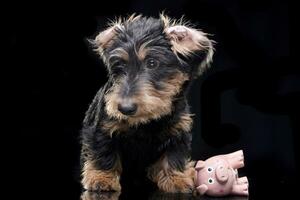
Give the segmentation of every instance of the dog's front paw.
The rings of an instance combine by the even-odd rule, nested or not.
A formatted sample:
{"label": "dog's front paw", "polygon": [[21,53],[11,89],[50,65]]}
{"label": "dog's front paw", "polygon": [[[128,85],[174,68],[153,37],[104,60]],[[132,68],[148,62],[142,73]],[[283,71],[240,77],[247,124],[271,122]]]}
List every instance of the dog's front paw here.
{"label": "dog's front paw", "polygon": [[92,171],[84,172],[82,182],[82,184],[85,189],[89,191],[121,191],[121,186],[119,181],[120,179],[119,175],[116,174],[109,171],[94,170],[90,170]]}
{"label": "dog's front paw", "polygon": [[194,184],[194,175],[195,173],[193,169],[188,169],[183,173],[178,171],[174,171],[170,174],[162,174],[159,181],[158,182],[158,186],[160,189],[161,190],[165,192],[176,193],[192,193],[194,189],[195,185]]}
{"label": "dog's front paw", "polygon": [[192,178],[183,177],[168,176],[164,177],[163,181],[159,182],[158,185],[159,189],[165,192],[176,193],[192,193],[192,192],[194,188],[194,182]]}

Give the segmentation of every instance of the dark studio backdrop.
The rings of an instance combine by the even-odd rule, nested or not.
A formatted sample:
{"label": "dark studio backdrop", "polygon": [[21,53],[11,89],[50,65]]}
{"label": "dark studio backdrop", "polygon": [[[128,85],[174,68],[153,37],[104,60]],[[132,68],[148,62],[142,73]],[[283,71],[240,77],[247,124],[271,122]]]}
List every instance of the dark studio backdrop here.
{"label": "dark studio backdrop", "polygon": [[11,136],[17,149],[17,155],[8,156],[12,161],[21,160],[16,167],[23,182],[13,184],[30,193],[32,198],[78,199],[81,191],[78,177],[80,148],[78,137],[85,111],[97,91],[107,80],[106,72],[100,59],[91,50],[86,40],[105,27],[107,19],[112,19],[116,16],[123,16],[134,12],[157,17],[159,12],[163,10],[172,17],[178,18],[184,15],[204,31],[211,34],[210,38],[216,41],[214,61],[210,69],[194,83],[189,96],[192,111],[196,114],[193,132],[193,151],[192,155],[194,159],[205,159],[216,154],[227,153],[240,149],[244,150],[246,166],[240,172],[250,178],[250,194],[258,198],[263,194],[275,194],[296,184],[296,169],[299,160],[296,148],[298,148],[299,117],[297,107],[299,103],[299,76],[290,63],[289,28],[289,10],[287,1],[231,0],[224,1],[214,0],[187,0],[133,1],[112,1],[56,3],[11,3],[7,17],[9,34],[9,61],[14,77],[10,91],[18,95],[18,103],[14,106],[19,110],[12,120],[17,122],[18,133]]}

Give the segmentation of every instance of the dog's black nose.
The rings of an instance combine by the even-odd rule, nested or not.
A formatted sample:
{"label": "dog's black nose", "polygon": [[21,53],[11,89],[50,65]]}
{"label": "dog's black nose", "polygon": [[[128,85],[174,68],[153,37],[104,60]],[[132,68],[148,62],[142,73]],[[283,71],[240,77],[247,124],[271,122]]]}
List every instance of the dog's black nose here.
{"label": "dog's black nose", "polygon": [[133,103],[128,103],[124,104],[118,104],[118,109],[122,114],[127,115],[134,115],[136,113],[137,109],[137,104]]}

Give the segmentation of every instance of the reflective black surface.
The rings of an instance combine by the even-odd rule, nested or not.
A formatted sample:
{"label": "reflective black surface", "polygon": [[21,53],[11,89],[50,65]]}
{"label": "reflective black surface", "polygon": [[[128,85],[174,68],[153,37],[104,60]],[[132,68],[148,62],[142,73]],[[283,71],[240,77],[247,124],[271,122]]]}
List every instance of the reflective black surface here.
{"label": "reflective black surface", "polygon": [[[193,133],[192,159],[205,159],[211,156],[243,149],[245,157],[245,167],[239,171],[248,176],[250,187],[250,199],[287,199],[293,194],[299,192],[298,184],[300,116],[299,111],[300,82],[298,64],[291,64],[289,1],[283,0],[163,0],[111,0],[91,2],[74,0],[69,2],[61,1],[20,2],[10,1],[7,7],[2,7],[5,23],[1,27],[4,33],[5,57],[6,65],[1,65],[2,69],[10,71],[3,73],[4,88],[10,92],[2,98],[11,98],[8,104],[2,105],[10,111],[8,115],[2,114],[7,121],[1,129],[2,166],[7,167],[1,174],[1,180],[4,186],[4,193],[24,199],[79,200],[81,196],[94,199],[117,198],[117,194],[82,194],[79,163],[80,147],[79,133],[84,114],[97,91],[107,80],[107,73],[103,64],[85,40],[94,37],[96,32],[103,29],[108,20],[136,12],[146,15],[156,16],[163,10],[172,17],[179,18],[183,15],[203,31],[210,33],[209,37],[216,41],[214,61],[210,69],[194,83],[189,96],[192,112],[195,113]],[[188,195],[171,195],[148,190],[148,187],[133,187],[120,194],[118,198],[124,200],[141,199],[215,199],[206,197],[195,197]],[[241,197],[227,197],[235,199]]]}
{"label": "reflective black surface", "polygon": [[100,193],[88,192],[84,192],[81,197],[82,200],[114,200],[131,199],[160,200],[195,200],[199,199],[204,200],[211,200],[215,199],[224,200],[246,200],[250,198],[248,197],[241,197],[235,196],[216,198],[204,196],[194,196],[190,194],[168,194],[159,192],[155,192],[148,196],[148,197],[144,195],[137,196],[139,195],[134,196],[130,196],[126,197],[125,195],[121,195],[120,193]]}
{"label": "reflective black surface", "polygon": [[129,191],[123,193],[111,192],[90,192],[86,191],[82,193],[80,198],[83,200],[130,200],[135,199],[142,200],[242,200],[265,199],[286,199],[295,197],[295,191],[291,191],[290,189],[286,190],[284,189],[284,185],[279,186],[280,184],[275,187],[270,188],[271,185],[266,186],[264,189],[258,190],[254,190],[255,187],[251,187],[250,194],[249,196],[233,196],[217,197],[201,196],[193,194],[174,194],[164,193],[159,191],[149,192],[144,192],[133,190],[129,192]]}
{"label": "reflective black surface", "polygon": [[282,180],[269,180],[259,181],[255,178],[250,177],[249,184],[249,196],[230,196],[219,197],[201,196],[195,193],[191,194],[178,194],[165,193],[155,189],[140,185],[135,187],[128,187],[124,190],[123,188],[122,192],[94,192],[82,191],[80,198],[83,200],[134,200],[134,199],[141,200],[243,200],[266,199],[284,199],[295,198],[297,193],[297,188],[296,182],[286,182]]}

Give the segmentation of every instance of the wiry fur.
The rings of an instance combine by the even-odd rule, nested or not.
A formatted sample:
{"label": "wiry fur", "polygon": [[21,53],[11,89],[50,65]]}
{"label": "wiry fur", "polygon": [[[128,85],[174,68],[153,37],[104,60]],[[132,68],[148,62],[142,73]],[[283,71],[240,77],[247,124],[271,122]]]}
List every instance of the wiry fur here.
{"label": "wiry fur", "polygon": [[[201,70],[211,61],[213,49],[212,43],[202,31],[189,27],[185,22],[172,20],[163,14],[157,19],[133,15],[125,19],[119,19],[98,35],[92,43],[108,68],[109,80],[97,93],[87,112],[83,123],[82,136],[82,157],[83,175],[82,183],[85,189],[92,190],[121,190],[119,180],[124,183],[129,179],[148,177],[162,190],[168,192],[190,192],[193,187],[193,169],[189,160],[190,143],[191,139],[190,131],[192,127],[192,119],[186,99],[187,91],[193,79],[198,74],[200,65]],[[120,109],[120,105],[133,105],[137,108],[133,114],[124,114]]]}

